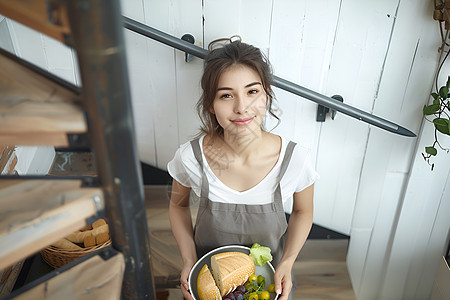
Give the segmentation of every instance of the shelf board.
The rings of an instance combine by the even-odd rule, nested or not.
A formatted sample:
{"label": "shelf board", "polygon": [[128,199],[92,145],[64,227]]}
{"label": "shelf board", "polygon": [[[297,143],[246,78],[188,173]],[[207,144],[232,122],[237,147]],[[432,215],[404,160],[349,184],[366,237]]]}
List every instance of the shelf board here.
{"label": "shelf board", "polygon": [[35,0],[31,1],[27,0],[0,0],[0,14],[5,16],[44,34],[60,41],[61,42],[65,42],[66,38],[70,33],[70,29],[67,11],[66,7],[63,4],[56,1],[50,2],[46,0]]}
{"label": "shelf board", "polygon": [[103,209],[103,195],[100,188],[81,188],[81,180],[60,180],[40,179],[36,180],[9,179],[0,181],[0,270],[23,259],[65,236],[86,225],[86,219],[95,215],[98,209]]}
{"label": "shelf board", "polygon": [[87,127],[81,103],[81,97],[75,92],[28,68],[9,55],[7,56],[0,53],[0,107],[0,145],[14,144],[19,145],[52,145],[60,147],[68,146],[67,134],[77,134],[87,132]]}
{"label": "shelf board", "polygon": [[78,260],[53,271],[15,291],[10,295],[12,299],[20,300],[21,299],[88,299],[121,299],[121,295],[122,281],[125,268],[125,262],[123,254],[107,247],[80,258]]}

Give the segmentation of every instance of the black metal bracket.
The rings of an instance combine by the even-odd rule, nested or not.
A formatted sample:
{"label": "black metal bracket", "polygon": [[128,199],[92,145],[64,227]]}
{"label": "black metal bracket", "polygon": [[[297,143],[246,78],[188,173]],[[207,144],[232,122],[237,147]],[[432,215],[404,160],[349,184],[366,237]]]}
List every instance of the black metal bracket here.
{"label": "black metal bracket", "polygon": [[[184,34],[181,39],[190,43],[193,44],[195,43],[195,37],[190,34]],[[195,57],[195,56],[186,52],[185,53],[185,61],[188,63],[192,61]]]}
{"label": "black metal bracket", "polygon": [[86,151],[90,151],[91,147],[88,135],[87,133],[81,133],[77,134],[67,134],[69,149],[81,151],[82,150]]}
{"label": "black metal bracket", "polygon": [[[317,122],[325,122],[326,118],[326,116],[330,110],[329,108],[322,105],[318,105],[316,119]],[[333,95],[331,98],[341,102],[344,102],[344,100],[342,96],[338,95]],[[333,121],[336,115],[336,110],[331,110],[331,117]]]}

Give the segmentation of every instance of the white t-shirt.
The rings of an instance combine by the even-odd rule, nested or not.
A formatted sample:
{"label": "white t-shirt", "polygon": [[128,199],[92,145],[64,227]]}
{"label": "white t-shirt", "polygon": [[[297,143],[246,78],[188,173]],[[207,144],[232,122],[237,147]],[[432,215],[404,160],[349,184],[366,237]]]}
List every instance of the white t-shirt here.
{"label": "white t-shirt", "polygon": [[[277,186],[281,164],[284,158],[287,145],[289,141],[282,138],[282,145],[279,159],[276,164],[268,174],[255,186],[245,191],[240,192],[228,187],[218,179],[209,166],[203,152],[202,144],[204,135],[199,140],[205,172],[209,185],[209,194],[208,198],[212,201],[228,203],[238,203],[252,205],[271,203],[273,200],[273,195]],[[294,149],[289,165],[281,181],[282,200],[285,212],[291,213],[292,209],[293,193],[301,191],[315,182],[319,177],[318,173],[314,170],[311,160],[309,149],[297,144]],[[194,155],[191,144],[192,143],[188,142],[180,146],[176,152],[174,158],[167,164],[169,174],[183,186],[192,188],[196,195],[200,197],[201,183],[201,169]]]}

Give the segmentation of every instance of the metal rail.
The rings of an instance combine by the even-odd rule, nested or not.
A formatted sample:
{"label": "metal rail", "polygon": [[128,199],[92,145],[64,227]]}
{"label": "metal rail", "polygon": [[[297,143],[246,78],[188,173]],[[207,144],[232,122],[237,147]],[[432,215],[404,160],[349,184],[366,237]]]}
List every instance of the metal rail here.
{"label": "metal rail", "polygon": [[[346,104],[335,100],[331,98],[291,82],[276,76],[273,77],[273,85],[277,87],[312,101],[329,108],[388,131],[401,135],[411,137],[416,137],[414,133],[407,129],[394,123]],[[168,34],[126,17],[123,18],[125,28],[142,35],[172,47],[200,58],[204,59],[208,52],[207,50]]]}

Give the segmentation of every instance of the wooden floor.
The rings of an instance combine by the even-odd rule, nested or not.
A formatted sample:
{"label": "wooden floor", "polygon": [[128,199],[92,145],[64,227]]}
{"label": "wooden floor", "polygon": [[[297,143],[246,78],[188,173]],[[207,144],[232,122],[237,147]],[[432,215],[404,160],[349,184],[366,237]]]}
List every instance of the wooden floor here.
{"label": "wooden floor", "polygon": [[[294,272],[297,284],[297,288],[294,294],[294,299],[343,299],[348,300],[355,299],[350,280],[345,260],[349,241],[345,239],[335,239],[325,240],[309,239],[305,244],[294,266]],[[174,238],[171,233],[168,214],[169,192],[167,186],[145,186],[145,193],[148,223],[149,227],[153,269],[154,269],[155,283],[157,290],[169,291],[169,300],[182,299],[181,292],[176,287],[179,283],[179,273],[182,266],[182,261]],[[193,204],[193,218],[195,219],[196,211],[194,199]]]}

